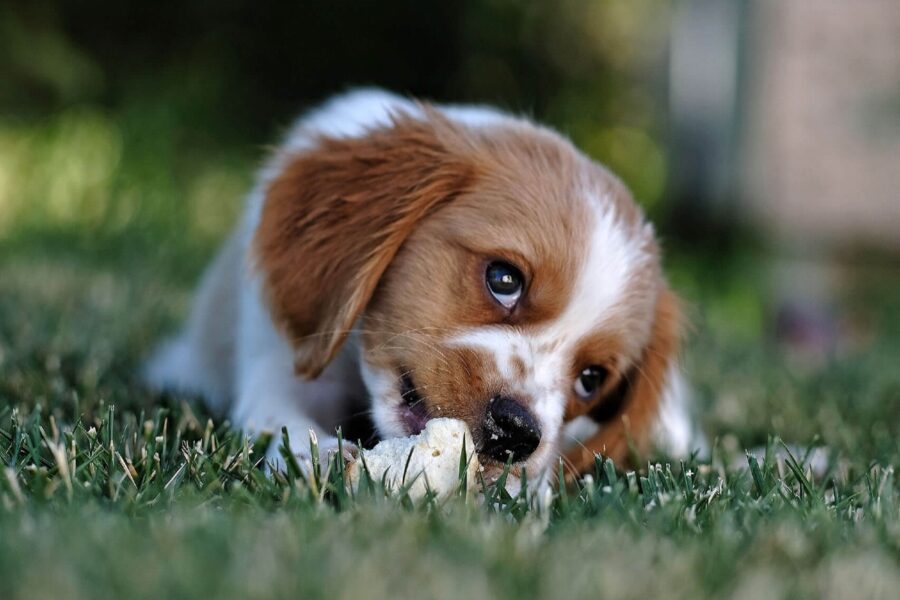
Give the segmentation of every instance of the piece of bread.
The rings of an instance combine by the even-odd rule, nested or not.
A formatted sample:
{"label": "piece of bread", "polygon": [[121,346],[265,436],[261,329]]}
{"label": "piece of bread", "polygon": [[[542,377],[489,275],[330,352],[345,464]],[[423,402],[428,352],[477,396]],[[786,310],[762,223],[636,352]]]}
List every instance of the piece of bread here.
{"label": "piece of bread", "polygon": [[347,481],[356,490],[365,465],[372,480],[378,482],[384,481],[387,488],[395,493],[407,485],[410,498],[414,500],[422,498],[429,489],[441,501],[458,490],[460,485],[460,458],[465,443],[466,460],[466,493],[476,490],[476,474],[480,467],[474,447],[474,442],[467,426],[463,421],[445,418],[431,419],[420,434],[404,438],[395,438],[384,440],[368,451],[362,451],[360,458],[346,466]]}

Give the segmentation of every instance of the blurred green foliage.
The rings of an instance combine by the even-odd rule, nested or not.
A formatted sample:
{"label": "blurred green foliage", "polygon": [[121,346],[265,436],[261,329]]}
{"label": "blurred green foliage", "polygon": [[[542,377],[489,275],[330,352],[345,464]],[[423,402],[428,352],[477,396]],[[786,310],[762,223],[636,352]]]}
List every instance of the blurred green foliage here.
{"label": "blurred green foliage", "polygon": [[652,213],[659,210],[666,187],[665,54],[669,3],[653,0],[597,2],[520,2],[497,0],[424,3],[412,0],[267,3],[232,0],[210,3],[197,0],[138,2],[37,0],[0,3],[0,239],[27,236],[37,231],[63,231],[92,243],[115,236],[138,235],[151,251],[156,244],[218,239],[234,220],[264,150],[303,107],[350,86],[373,84],[435,100],[490,102],[547,120],[622,176]]}

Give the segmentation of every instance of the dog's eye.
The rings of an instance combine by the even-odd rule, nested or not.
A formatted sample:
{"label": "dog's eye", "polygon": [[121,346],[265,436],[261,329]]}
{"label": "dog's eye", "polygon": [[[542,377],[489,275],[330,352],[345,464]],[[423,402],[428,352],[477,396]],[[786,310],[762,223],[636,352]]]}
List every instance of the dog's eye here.
{"label": "dog's eye", "polygon": [[576,379],[574,385],[575,392],[581,398],[585,400],[590,399],[604,384],[608,376],[608,372],[606,368],[598,365],[592,365],[582,370]]}
{"label": "dog's eye", "polygon": [[516,267],[504,262],[496,261],[489,264],[485,272],[486,283],[492,295],[500,304],[509,309],[513,308],[521,296],[524,285],[524,280],[520,271]]}

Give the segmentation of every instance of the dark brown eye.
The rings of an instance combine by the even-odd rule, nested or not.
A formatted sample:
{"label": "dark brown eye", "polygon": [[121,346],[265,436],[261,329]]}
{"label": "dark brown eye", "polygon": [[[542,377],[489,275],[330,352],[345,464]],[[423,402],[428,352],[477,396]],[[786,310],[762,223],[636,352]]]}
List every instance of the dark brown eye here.
{"label": "dark brown eye", "polygon": [[574,388],[577,395],[582,399],[586,400],[592,398],[597,391],[602,388],[608,377],[608,370],[604,367],[597,365],[592,365],[582,370],[574,382]]}
{"label": "dark brown eye", "polygon": [[500,304],[509,309],[513,308],[521,296],[524,285],[524,279],[521,272],[515,267],[505,262],[497,261],[488,264],[485,274],[485,279],[489,290],[493,296]]}

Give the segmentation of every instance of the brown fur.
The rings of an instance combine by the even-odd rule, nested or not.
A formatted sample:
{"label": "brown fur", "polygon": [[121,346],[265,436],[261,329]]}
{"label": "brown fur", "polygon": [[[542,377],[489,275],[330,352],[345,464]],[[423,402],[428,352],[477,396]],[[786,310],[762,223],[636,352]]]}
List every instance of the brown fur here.
{"label": "brown fur", "polygon": [[[282,171],[269,186],[254,243],[254,256],[263,275],[271,310],[294,344],[297,373],[313,379],[329,363],[360,316],[365,360],[374,367],[398,372],[407,368],[431,415],[465,419],[477,440],[488,400],[506,389],[490,355],[471,348],[448,347],[442,340],[465,328],[500,323],[525,329],[553,320],[567,307],[588,238],[589,211],[578,189],[587,174],[597,192],[611,199],[622,220],[636,228],[642,218],[621,183],[600,167],[587,162],[570,144],[550,133],[522,123],[478,131],[451,122],[425,106],[425,120],[397,116],[392,125],[353,139],[321,138],[313,148],[286,158]],[[652,339],[630,388],[622,417],[607,424],[601,434],[588,442],[588,450],[604,451],[618,459],[626,457],[630,438],[641,448],[656,410],[665,369],[675,347],[677,312],[671,294],[665,292],[658,301]],[[527,283],[523,300],[511,313],[494,301],[483,283],[484,269],[491,260],[505,260],[521,268]],[[611,338],[589,338],[575,359],[578,364],[607,364],[622,344]],[[580,469],[592,465],[592,453],[568,457]],[[566,418],[590,411],[592,406],[570,406]],[[513,367],[525,372],[521,359]]]}
{"label": "brown fur", "polygon": [[451,200],[467,188],[475,178],[476,166],[446,148],[455,130],[446,120],[431,112],[427,122],[398,116],[394,127],[373,132],[361,139],[322,139],[315,151],[301,152],[288,161],[280,175],[270,185],[255,240],[257,258],[266,278],[266,288],[275,317],[283,323],[296,349],[296,372],[315,378],[336,353],[371,296],[382,275],[414,225],[440,205]]}
{"label": "brown fur", "polygon": [[[627,394],[621,415],[603,425],[594,436],[566,455],[565,462],[575,472],[582,473],[593,467],[595,453],[611,458],[620,466],[629,466],[632,452],[644,455],[649,449],[651,429],[658,410],[667,371],[674,360],[678,351],[681,323],[681,313],[677,297],[669,289],[664,289],[657,302],[651,340],[643,353],[641,361],[633,371],[625,387]],[[587,411],[579,409],[582,414]]]}
{"label": "brown fur", "polygon": [[[583,258],[582,251],[588,237],[586,208],[572,185],[579,158],[575,151],[555,136],[525,128],[490,131],[490,135],[471,134],[466,152],[480,167],[479,176],[470,189],[417,225],[383,276],[364,317],[366,360],[380,368],[395,369],[401,364],[410,367],[416,385],[421,388],[430,414],[465,418],[478,442],[481,423],[490,397],[509,392],[490,355],[472,349],[449,347],[443,341],[464,329],[500,323],[523,328],[535,327],[557,317],[567,304]],[[491,297],[484,283],[484,270],[491,260],[503,259],[521,268],[527,282],[523,302],[510,313]],[[516,397],[526,405],[535,399]]]}
{"label": "brown fur", "polygon": [[566,421],[570,420],[588,413],[598,404],[603,401],[608,393],[618,385],[626,375],[618,372],[617,358],[626,354],[621,338],[617,335],[612,335],[608,333],[595,333],[586,335],[583,339],[571,365],[570,377],[573,382],[586,366],[595,365],[606,367],[609,374],[607,380],[601,388],[592,399],[584,399],[577,396],[573,389],[566,408],[565,417]]}

